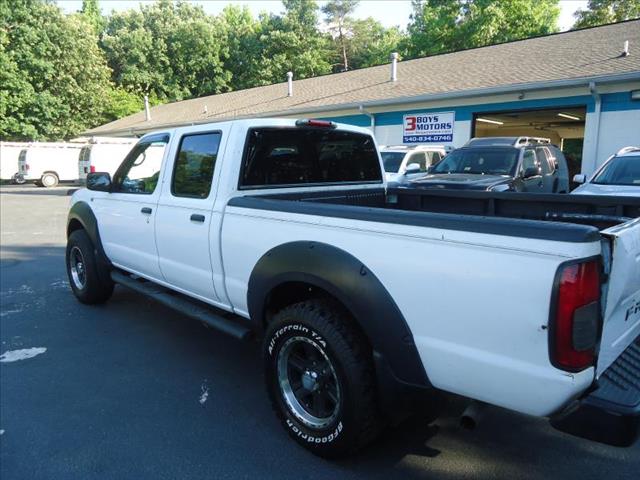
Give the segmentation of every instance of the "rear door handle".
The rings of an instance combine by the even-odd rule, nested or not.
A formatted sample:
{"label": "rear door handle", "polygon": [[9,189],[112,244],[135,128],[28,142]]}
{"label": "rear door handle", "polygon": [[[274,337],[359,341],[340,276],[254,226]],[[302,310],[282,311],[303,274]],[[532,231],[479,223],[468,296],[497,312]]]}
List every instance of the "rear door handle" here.
{"label": "rear door handle", "polygon": [[205,220],[205,216],[200,214],[192,214],[190,218],[191,221],[203,223]]}
{"label": "rear door handle", "polygon": [[152,209],[148,207],[144,207],[141,209],[141,213],[146,214],[150,214],[152,213]]}

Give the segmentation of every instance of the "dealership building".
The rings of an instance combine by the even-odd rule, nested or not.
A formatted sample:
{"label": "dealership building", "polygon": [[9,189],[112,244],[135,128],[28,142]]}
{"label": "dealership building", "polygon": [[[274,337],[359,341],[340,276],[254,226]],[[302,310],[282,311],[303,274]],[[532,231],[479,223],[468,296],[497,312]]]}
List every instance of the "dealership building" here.
{"label": "dealership building", "polygon": [[572,173],[590,173],[609,156],[624,146],[640,144],[640,19],[406,61],[393,60],[386,65],[301,80],[292,80],[277,84],[160,105],[91,130],[87,135],[130,136],[164,128],[250,117],[314,117],[370,128],[374,133],[379,144],[430,143],[460,147],[472,137],[501,136],[532,136],[549,138],[564,150],[571,162]]}

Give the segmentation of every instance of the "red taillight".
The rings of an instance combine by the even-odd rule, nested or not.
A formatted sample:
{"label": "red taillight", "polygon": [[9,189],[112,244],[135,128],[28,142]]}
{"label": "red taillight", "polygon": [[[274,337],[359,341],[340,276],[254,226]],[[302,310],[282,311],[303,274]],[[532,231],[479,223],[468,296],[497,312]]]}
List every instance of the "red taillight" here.
{"label": "red taillight", "polygon": [[96,171],[95,167],[96,166],[92,165],[90,167],[90,173],[95,173]]}
{"label": "red taillight", "polygon": [[585,263],[571,264],[561,267],[558,276],[558,282],[555,307],[555,316],[552,320],[551,327],[551,359],[553,364],[560,369],[571,371],[580,371],[592,365],[595,358],[595,350],[599,335],[600,327],[600,265],[598,261],[590,261]]}
{"label": "red taillight", "polygon": [[25,164],[25,170],[29,170],[30,167],[29,164]]}
{"label": "red taillight", "polygon": [[332,129],[337,127],[337,124],[331,121],[322,120],[306,119],[301,119],[296,121],[296,126],[301,127],[311,127],[330,128]]}

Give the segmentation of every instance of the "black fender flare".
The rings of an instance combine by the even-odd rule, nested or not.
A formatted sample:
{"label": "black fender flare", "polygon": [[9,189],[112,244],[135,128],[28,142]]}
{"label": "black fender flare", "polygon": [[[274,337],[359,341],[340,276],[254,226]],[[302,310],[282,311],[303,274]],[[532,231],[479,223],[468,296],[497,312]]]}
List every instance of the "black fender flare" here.
{"label": "black fender flare", "polygon": [[96,258],[98,269],[98,274],[103,282],[111,282],[110,272],[113,267],[105,252],[104,251],[99,232],[97,218],[88,203],[80,201],[73,204],[69,212],[67,222],[67,239],[71,233],[77,229],[78,222],[88,235],[94,246],[94,254]]}
{"label": "black fender flare", "polygon": [[303,282],[324,290],[344,305],[358,323],[372,344],[377,369],[387,365],[396,381],[408,386],[429,387],[430,383],[414,342],[411,330],[395,302],[379,279],[359,260],[344,250],[324,243],[309,241],[298,241],[279,245],[265,253],[256,264],[249,279],[247,301],[250,317],[259,331],[263,328],[266,315],[265,308],[270,294],[276,287],[289,282]]}

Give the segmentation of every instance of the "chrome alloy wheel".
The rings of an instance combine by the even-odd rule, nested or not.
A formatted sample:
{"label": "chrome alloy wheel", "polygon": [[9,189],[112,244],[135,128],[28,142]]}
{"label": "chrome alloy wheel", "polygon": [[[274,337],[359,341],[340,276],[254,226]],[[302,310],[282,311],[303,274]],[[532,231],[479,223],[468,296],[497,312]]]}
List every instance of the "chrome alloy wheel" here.
{"label": "chrome alloy wheel", "polygon": [[84,289],[86,285],[86,271],[84,258],[82,253],[79,247],[75,246],[71,250],[69,256],[69,265],[71,273],[72,280],[76,288],[80,290]]}
{"label": "chrome alloy wheel", "polygon": [[281,393],[289,410],[297,419],[310,428],[317,429],[325,428],[337,418],[340,408],[341,393],[335,370],[329,358],[319,344],[306,337],[292,337],[285,342],[279,352],[277,362],[277,372]]}

